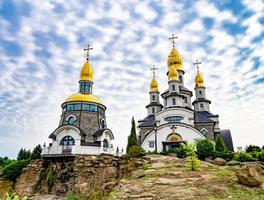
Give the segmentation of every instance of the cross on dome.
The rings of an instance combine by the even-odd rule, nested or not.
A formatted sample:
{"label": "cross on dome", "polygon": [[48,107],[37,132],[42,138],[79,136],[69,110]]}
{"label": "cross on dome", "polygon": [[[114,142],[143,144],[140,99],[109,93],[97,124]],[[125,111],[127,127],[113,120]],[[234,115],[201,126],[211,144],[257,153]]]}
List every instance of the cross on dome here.
{"label": "cross on dome", "polygon": [[149,69],[153,71],[153,79],[156,77],[155,70],[159,69],[154,65]]}
{"label": "cross on dome", "polygon": [[175,39],[179,38],[176,36],[175,37],[173,33],[172,35],[173,36],[168,39],[171,40],[172,40],[173,47],[175,47]]}
{"label": "cross on dome", "polygon": [[197,69],[198,72],[199,70],[199,65],[202,64],[200,61],[196,60],[197,61],[192,64],[196,65]]}
{"label": "cross on dome", "polygon": [[89,51],[94,49],[91,47],[90,47],[89,43],[87,47],[87,48],[84,49],[84,51],[87,51],[87,58],[86,59],[88,63],[89,60]]}

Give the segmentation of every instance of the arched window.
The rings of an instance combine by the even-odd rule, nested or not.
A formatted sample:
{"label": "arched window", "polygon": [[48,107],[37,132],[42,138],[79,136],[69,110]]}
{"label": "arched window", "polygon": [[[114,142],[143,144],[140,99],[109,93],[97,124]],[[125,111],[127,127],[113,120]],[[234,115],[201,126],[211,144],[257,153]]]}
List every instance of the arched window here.
{"label": "arched window", "polygon": [[175,85],[172,85],[172,91],[175,91]]}
{"label": "arched window", "polygon": [[105,123],[104,119],[101,119],[101,127],[103,130],[106,126],[105,127]]}
{"label": "arched window", "polygon": [[152,101],[155,101],[155,95],[152,96]]}
{"label": "arched window", "polygon": [[75,141],[73,137],[69,136],[66,136],[61,140],[60,145],[63,146],[71,146],[75,145]]}
{"label": "arched window", "polygon": [[204,106],[201,102],[200,107],[201,108],[199,109],[204,110]]}
{"label": "arched window", "polygon": [[109,144],[106,138],[105,140],[104,138],[103,143],[103,148],[106,149],[109,147]]}

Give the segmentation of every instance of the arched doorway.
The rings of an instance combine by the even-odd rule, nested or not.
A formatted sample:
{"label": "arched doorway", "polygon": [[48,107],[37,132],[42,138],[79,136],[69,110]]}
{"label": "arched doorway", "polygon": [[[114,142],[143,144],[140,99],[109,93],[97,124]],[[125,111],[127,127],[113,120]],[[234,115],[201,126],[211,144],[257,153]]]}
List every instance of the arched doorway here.
{"label": "arched doorway", "polygon": [[168,135],[166,141],[163,142],[163,150],[165,151],[169,151],[170,149],[179,147],[180,145],[183,141],[182,137],[177,133],[172,133]]}

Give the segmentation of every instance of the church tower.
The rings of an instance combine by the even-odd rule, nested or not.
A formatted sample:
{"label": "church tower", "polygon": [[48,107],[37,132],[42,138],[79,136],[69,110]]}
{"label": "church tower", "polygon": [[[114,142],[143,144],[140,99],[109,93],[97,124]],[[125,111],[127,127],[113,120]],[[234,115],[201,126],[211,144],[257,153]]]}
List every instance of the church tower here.
{"label": "church tower", "polygon": [[210,112],[210,107],[211,101],[206,98],[206,94],[205,90],[206,88],[204,82],[204,80],[201,73],[200,74],[199,65],[200,64],[202,63],[197,61],[193,64],[197,65],[197,73],[195,79],[195,94],[196,98],[194,102],[193,101],[194,110],[197,111],[205,111]]}
{"label": "church tower", "polygon": [[113,154],[113,146],[112,142],[114,138],[112,131],[107,126],[105,113],[106,107],[100,99],[93,94],[93,70],[89,60],[89,51],[93,49],[88,46],[88,48],[83,50],[87,51],[87,56],[86,61],[83,65],[80,73],[79,86],[79,91],[76,93],[68,97],[62,104],[62,112],[60,122],[58,128],[48,137],[53,140],[48,147],[43,149],[43,156],[56,156],[80,154],[88,154],[97,155],[103,153]]}
{"label": "church tower", "polygon": [[159,94],[158,83],[156,79],[155,69],[156,71],[157,69],[158,68],[154,66],[150,69],[153,71],[153,77],[151,81],[150,86],[149,92],[150,102],[146,107],[148,111],[148,115],[154,115],[156,113],[161,111],[163,106],[160,104],[159,99]]}

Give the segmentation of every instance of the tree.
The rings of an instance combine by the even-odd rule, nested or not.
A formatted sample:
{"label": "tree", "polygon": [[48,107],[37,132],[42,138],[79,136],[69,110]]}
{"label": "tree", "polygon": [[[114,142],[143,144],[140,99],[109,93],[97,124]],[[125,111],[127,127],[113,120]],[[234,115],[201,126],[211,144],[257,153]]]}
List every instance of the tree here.
{"label": "tree", "polygon": [[132,117],[131,126],[131,131],[129,136],[128,137],[128,141],[127,145],[126,152],[129,152],[129,149],[133,146],[137,145],[137,141],[136,130],[134,117]]}
{"label": "tree", "polygon": [[207,157],[215,155],[214,154],[215,148],[214,144],[211,140],[207,139],[205,139],[197,141],[196,146],[197,153],[199,157],[199,158],[204,159]]}
{"label": "tree", "polygon": [[216,136],[215,142],[216,146],[215,145],[215,150],[219,152],[223,152],[227,150],[226,146],[220,134],[218,133]]}
{"label": "tree", "polygon": [[3,171],[3,177],[8,180],[13,181],[15,181],[18,176],[22,173],[22,169],[27,166],[27,165],[29,162],[29,160],[18,160],[16,161],[15,161],[6,166]]}
{"label": "tree", "polygon": [[261,150],[262,149],[258,146],[254,145],[251,145],[247,146],[245,150],[247,153],[254,152],[260,152]]}
{"label": "tree", "polygon": [[187,167],[193,171],[195,171],[199,169],[200,167],[200,162],[195,152],[195,144],[190,144],[186,143],[185,145],[183,142],[182,146],[187,150],[187,157],[188,155],[187,160],[186,167]]}
{"label": "tree", "polygon": [[23,148],[21,148],[18,154],[17,159],[18,160],[26,160],[30,159],[31,155],[31,154],[30,150],[27,150]]}
{"label": "tree", "polygon": [[33,150],[31,156],[31,158],[32,160],[37,159],[41,159],[41,156],[42,148],[40,144],[38,144]]}

